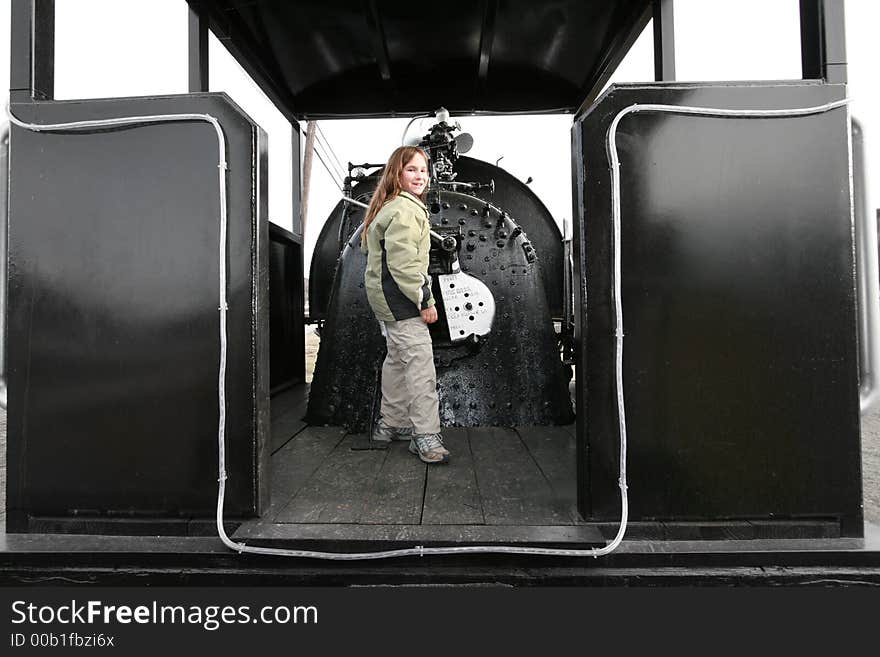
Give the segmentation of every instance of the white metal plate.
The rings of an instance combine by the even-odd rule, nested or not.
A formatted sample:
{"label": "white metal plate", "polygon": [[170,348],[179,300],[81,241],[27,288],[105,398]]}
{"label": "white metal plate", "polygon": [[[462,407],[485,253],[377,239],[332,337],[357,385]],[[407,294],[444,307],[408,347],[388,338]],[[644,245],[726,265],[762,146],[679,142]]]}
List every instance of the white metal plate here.
{"label": "white metal plate", "polygon": [[450,333],[450,337],[453,342],[466,339],[473,334],[481,337],[487,335],[491,330],[495,314],[495,303],[491,291],[483,282],[459,271],[454,274],[438,274],[438,280],[445,307],[447,321]]}

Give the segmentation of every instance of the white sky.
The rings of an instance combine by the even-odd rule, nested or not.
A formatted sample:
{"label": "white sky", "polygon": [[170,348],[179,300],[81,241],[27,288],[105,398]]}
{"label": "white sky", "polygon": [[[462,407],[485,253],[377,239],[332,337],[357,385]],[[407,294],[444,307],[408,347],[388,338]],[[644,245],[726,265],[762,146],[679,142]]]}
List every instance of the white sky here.
{"label": "white sky", "polygon": [[[187,6],[184,0],[56,0],[56,99],[182,93],[187,91]],[[675,0],[676,77],[682,81],[800,78],[798,0]],[[468,155],[493,162],[503,156],[500,165],[522,180],[533,176],[532,189],[544,202],[559,223],[571,216],[570,115],[527,117],[458,117],[463,129],[475,137],[475,147]],[[290,228],[290,126],[212,36],[210,51],[210,89],[226,92],[269,133],[270,220]],[[860,120],[865,131],[869,173],[874,162],[880,162],[880,93],[873,68],[880,59],[877,27],[880,23],[880,4],[874,0],[846,0],[848,71],[853,116]],[[383,161],[400,140],[407,118],[363,121],[320,121],[321,131],[344,167],[346,162]],[[315,160],[305,241],[307,263],[321,226],[338,199],[339,191],[319,161]],[[612,81],[650,81],[653,77],[652,29],[649,25],[614,77]],[[9,0],[0,0],[0,88],[8,88]],[[880,177],[869,178],[869,208],[880,206]]]}

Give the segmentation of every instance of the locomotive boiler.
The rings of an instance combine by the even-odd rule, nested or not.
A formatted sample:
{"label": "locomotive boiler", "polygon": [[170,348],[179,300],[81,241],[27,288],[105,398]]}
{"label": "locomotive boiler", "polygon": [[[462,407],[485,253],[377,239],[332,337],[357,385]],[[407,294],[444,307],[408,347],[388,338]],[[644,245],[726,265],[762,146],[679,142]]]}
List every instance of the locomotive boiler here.
{"label": "locomotive boiler", "polygon": [[[441,111],[429,133],[417,143],[429,153],[431,180],[427,197],[432,233],[429,270],[439,321],[430,326],[437,375],[441,422],[445,426],[502,426],[568,424],[574,419],[568,387],[572,369],[562,361],[560,347],[566,340],[564,321],[558,334],[553,319],[563,314],[563,240],[555,221],[536,195],[522,182],[497,167],[463,156],[473,142]],[[364,290],[365,255],[359,250],[365,208],[376,186],[381,169],[368,174],[369,165],[351,166],[346,199],[341,200],[324,226],[317,243],[310,273],[310,307],[313,319],[320,320],[321,342],[312,384],[307,419],[310,424],[342,425],[354,431],[365,431],[378,408],[378,391],[385,345]]]}

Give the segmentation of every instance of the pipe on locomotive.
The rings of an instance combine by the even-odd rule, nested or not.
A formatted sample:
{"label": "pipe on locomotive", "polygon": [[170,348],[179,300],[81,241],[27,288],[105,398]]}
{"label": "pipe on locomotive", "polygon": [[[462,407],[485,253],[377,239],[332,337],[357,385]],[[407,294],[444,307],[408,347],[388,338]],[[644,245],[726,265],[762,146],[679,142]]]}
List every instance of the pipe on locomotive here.
{"label": "pipe on locomotive", "polygon": [[[600,549],[571,549],[504,546],[416,547],[372,552],[344,553],[258,547],[232,541],[226,533],[223,521],[226,476],[225,465],[225,397],[227,298],[225,266],[220,266],[220,359],[218,375],[218,403],[219,411],[218,434],[218,487],[216,519],[218,535],[225,546],[240,553],[246,553],[338,560],[380,559],[392,557],[474,553],[495,553],[558,556],[600,556],[610,553],[620,545],[626,530],[628,515],[628,499],[626,479],[626,433],[622,370],[623,346],[623,319],[621,294],[620,195],[619,161],[616,144],[616,130],[621,120],[632,112],[662,112],[722,117],[763,118],[803,116],[828,111],[847,104],[849,100],[845,99],[815,107],[786,110],[737,110],[650,104],[628,106],[616,115],[609,129],[607,139],[611,163],[612,189],[612,212],[614,260],[612,280],[612,293],[615,301],[616,369],[616,393],[618,404],[620,447],[620,467],[619,484],[622,508],[619,530],[613,540]],[[51,124],[28,124],[14,117],[8,104],[7,113],[15,125],[32,131],[85,130],[93,128],[115,127],[174,121],[207,121],[214,127],[218,139],[219,159],[220,228],[219,251],[221,265],[226,262],[226,227],[227,223],[225,137],[217,119],[207,114],[169,114]],[[852,178],[850,174],[850,194],[852,199]]]}

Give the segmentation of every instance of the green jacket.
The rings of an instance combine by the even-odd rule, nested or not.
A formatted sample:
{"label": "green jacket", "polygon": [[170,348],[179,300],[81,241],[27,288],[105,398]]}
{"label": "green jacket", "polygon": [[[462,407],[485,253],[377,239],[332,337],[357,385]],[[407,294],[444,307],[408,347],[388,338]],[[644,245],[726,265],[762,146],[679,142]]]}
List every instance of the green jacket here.
{"label": "green jacket", "polygon": [[397,321],[419,316],[422,310],[435,304],[431,290],[431,279],[427,273],[430,250],[430,226],[426,207],[418,198],[404,191],[384,204],[371,223],[361,247],[367,258],[364,281],[368,300],[375,315],[380,321]]}

